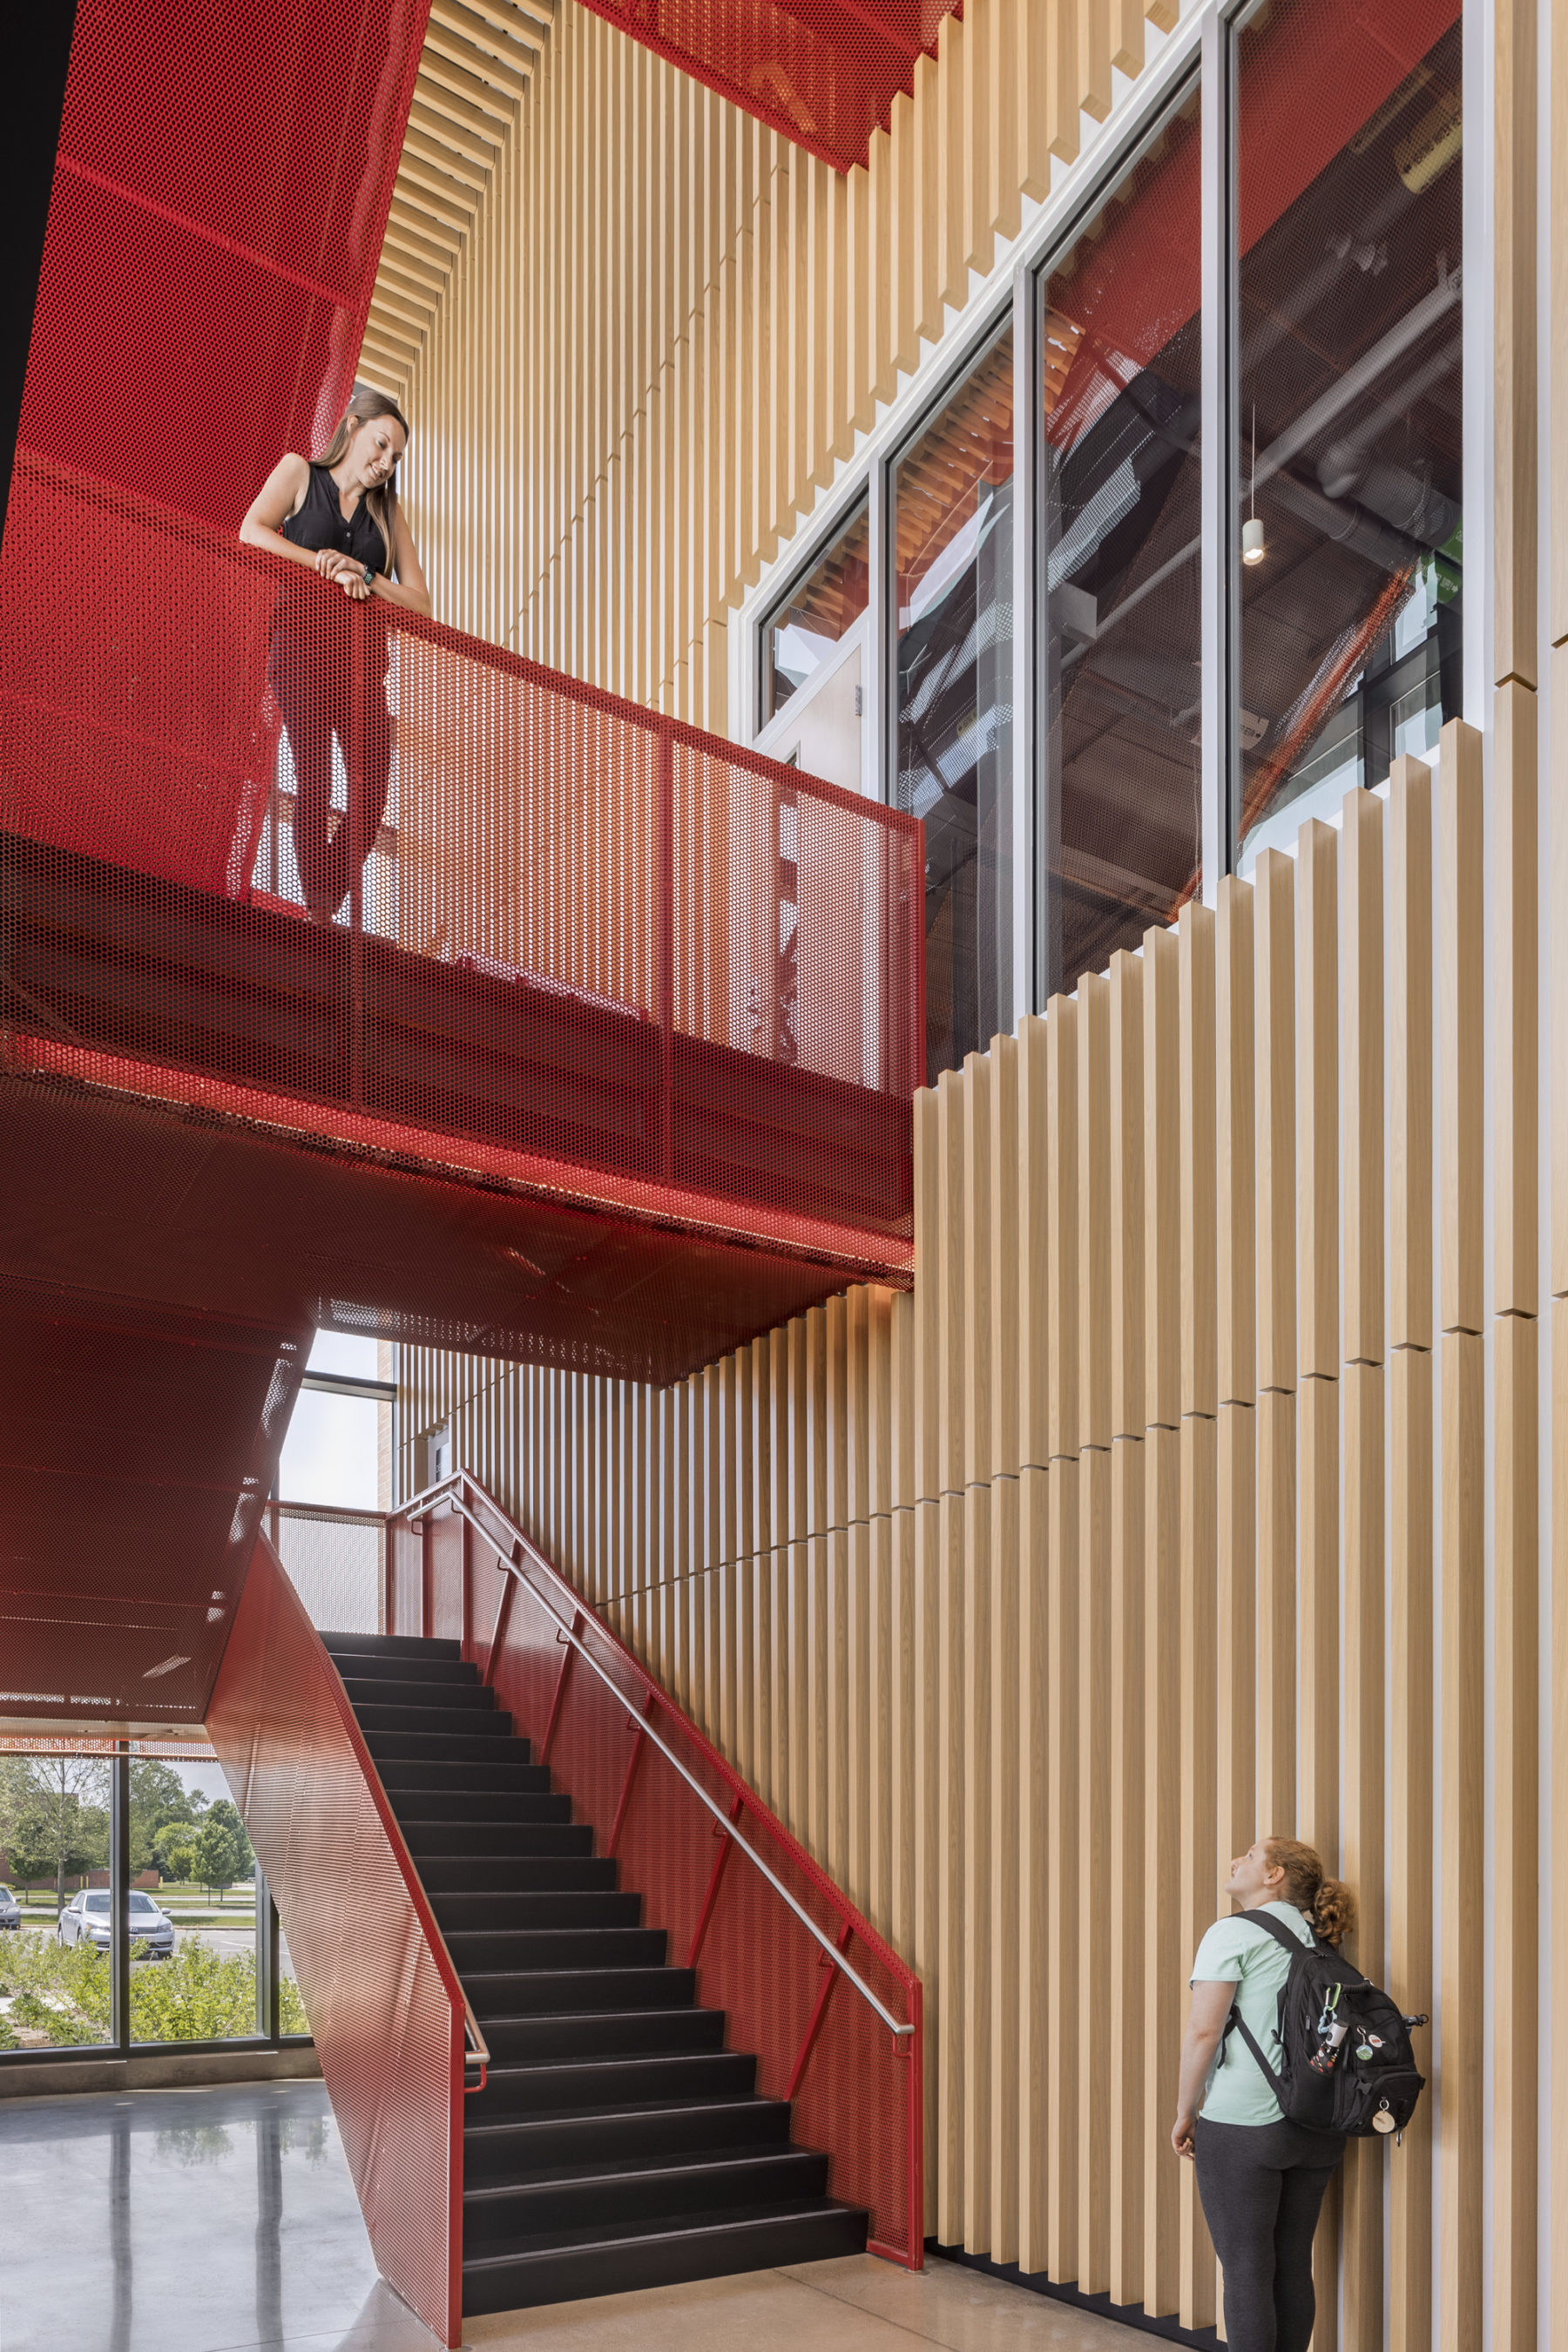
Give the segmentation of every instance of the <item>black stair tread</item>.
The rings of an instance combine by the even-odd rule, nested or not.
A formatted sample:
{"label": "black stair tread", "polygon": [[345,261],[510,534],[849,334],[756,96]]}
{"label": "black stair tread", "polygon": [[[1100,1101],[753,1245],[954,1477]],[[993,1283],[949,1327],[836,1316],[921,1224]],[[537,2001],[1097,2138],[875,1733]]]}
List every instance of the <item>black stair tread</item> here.
{"label": "black stair tread", "polygon": [[442,1657],[461,1661],[461,1642],[454,1638],[328,1631],[320,1635],[324,1646],[333,1656],[362,1652],[367,1654],[389,1656],[400,1655]]}
{"label": "black stair tread", "polygon": [[493,1765],[463,1763],[453,1765],[429,1760],[379,1758],[371,1745],[383,1786],[400,1818],[433,1824],[487,1819],[494,1824],[571,1822],[570,1798],[552,1789],[548,1768],[506,1760]]}
{"label": "black stair tread", "polygon": [[[668,2006],[623,2010],[606,2009],[574,2011],[487,2015],[483,2028],[496,2064],[564,2062],[578,2055],[615,2056],[683,2049],[713,2053],[723,2049],[724,2011],[690,2006]],[[518,2045],[533,2042],[543,2054],[539,2060],[521,2054]]]}
{"label": "black stair tread", "polygon": [[457,1738],[466,1742],[477,1738],[501,1741],[510,1738],[511,1717],[491,1706],[395,1703],[368,1703],[362,1698],[353,1700],[360,1727],[367,1735],[374,1730],[413,1738]]}
{"label": "black stair tread", "polygon": [[640,1927],[513,1927],[489,1928],[451,1928],[442,1930],[458,1972],[467,1986],[469,1970],[478,1975],[615,1967],[657,1968],[668,1963],[668,1931]]}
{"label": "black stair tread", "polygon": [[464,1897],[537,1895],[571,1893],[584,1895],[617,1893],[615,1861],[584,1853],[548,1853],[531,1855],[490,1855],[418,1850],[409,1842],[428,1895]]}
{"label": "black stair tread", "polygon": [[[572,2110],[573,2119],[601,2123],[624,2119],[628,2125],[663,2119],[699,2122],[710,2128],[723,2118],[763,2120],[764,2115],[774,2116],[782,2109],[787,2119],[788,2103],[756,2094],[734,2094],[725,2096],[679,2098],[668,2096],[639,2101],[623,2099],[594,2109]],[[558,2124],[562,2118],[531,2110],[517,2113],[505,2112],[465,2122],[464,2140],[484,2141],[494,2136],[543,2131]]]}
{"label": "black stair tread", "polygon": [[801,2147],[786,2139],[689,2150],[608,2156],[509,2172],[503,2179],[489,2179],[464,2190],[464,2204],[502,2205],[510,2196],[532,2187],[610,2186],[619,2179],[643,2179],[666,2174],[674,2176],[791,2165],[802,2160],[823,2161],[819,2152]]}
{"label": "black stair tread", "polygon": [[556,2060],[508,2062],[489,2067],[490,2083],[528,2077],[547,2086],[552,2076],[590,2074],[596,2070],[619,2075],[634,2075],[637,2069],[650,2073],[678,2067],[696,2072],[712,2067],[716,2060],[725,2062],[732,2071],[756,2063],[754,2053],[721,2049],[714,2051],[640,2053],[614,2055],[596,2053]]}
{"label": "black stair tread", "polygon": [[[529,1816],[516,1822],[457,1823],[399,1812],[399,1824],[412,1853],[430,1853],[432,1858],[532,1860],[554,1858],[592,1858],[593,1832],[591,1825],[575,1823],[568,1820],[563,1800],[559,1812],[532,1818],[532,1808],[545,1801],[525,1796],[510,1801],[530,1807]],[[495,1830],[499,1843],[494,1846],[474,1843],[474,1832],[489,1829]]]}
{"label": "black stair tread", "polygon": [[387,1684],[394,1687],[455,1689],[478,1686],[479,1680],[478,1665],[458,1656],[428,1657],[400,1653],[389,1655],[341,1650],[331,1654],[343,1681],[371,1684]]}
{"label": "black stair tread", "polygon": [[431,1904],[443,1928],[460,1933],[489,1934],[564,1929],[585,1933],[640,1930],[642,1896],[611,1887],[563,1890],[491,1891],[426,1886]]}
{"label": "black stair tread", "polygon": [[430,1766],[482,1765],[487,1774],[495,1769],[534,1774],[532,1781],[522,1784],[543,1788],[550,1786],[547,1768],[513,1764],[508,1752],[507,1725],[499,1717],[475,1718],[487,1728],[466,1731],[413,1731],[370,1724],[361,1717],[361,1727],[374,1760],[402,1764],[426,1764]]}
{"label": "black stair tread", "polygon": [[647,2007],[686,2008],[695,2003],[696,1971],[657,1964],[648,1968],[474,1971],[463,1973],[463,1988],[477,2015],[539,2016],[553,2011],[580,2011],[595,2007],[596,1994],[607,2008],[623,2009],[632,2000]]}
{"label": "black stair tread", "polygon": [[462,2267],[465,2275],[572,2249],[580,2251],[598,2245],[616,2246],[644,2240],[679,2237],[714,2229],[740,2232],[749,2225],[805,2220],[829,2214],[865,2221],[866,2210],[830,2198],[805,2198],[716,2210],[711,2215],[684,2211],[670,2216],[665,2223],[648,2220],[589,2224],[525,2234],[488,2245],[484,2254],[465,2255]]}
{"label": "black stair tread", "polygon": [[383,1676],[361,1676],[348,1670],[353,1662],[344,1660],[339,1670],[345,1690],[356,1709],[363,1705],[488,1713],[496,1709],[496,1693],[474,1678],[399,1680]]}

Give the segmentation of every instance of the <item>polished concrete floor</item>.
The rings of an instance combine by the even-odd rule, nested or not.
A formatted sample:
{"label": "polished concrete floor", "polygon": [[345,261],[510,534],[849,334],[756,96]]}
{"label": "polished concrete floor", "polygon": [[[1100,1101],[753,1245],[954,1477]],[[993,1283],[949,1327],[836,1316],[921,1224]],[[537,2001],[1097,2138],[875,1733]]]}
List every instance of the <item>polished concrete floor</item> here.
{"label": "polished concrete floor", "polygon": [[[434,2340],[377,2276],[324,2090],[320,2084],[284,2084],[0,2103],[0,2352],[243,2352],[258,2346],[297,2352],[434,2352]],[[469,2321],[464,2342],[502,2352],[1132,2352],[1140,2339],[1122,2328],[940,2262],[913,2277],[868,2257],[853,2258]]]}

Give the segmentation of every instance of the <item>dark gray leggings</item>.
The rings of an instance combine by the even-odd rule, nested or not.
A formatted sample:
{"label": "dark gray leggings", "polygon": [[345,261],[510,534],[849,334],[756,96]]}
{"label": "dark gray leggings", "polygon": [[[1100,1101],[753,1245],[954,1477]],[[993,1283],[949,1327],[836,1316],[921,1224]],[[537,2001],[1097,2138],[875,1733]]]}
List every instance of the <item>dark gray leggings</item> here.
{"label": "dark gray leggings", "polygon": [[1324,2193],[1343,2152],[1343,2137],[1315,2132],[1284,2121],[1264,2126],[1230,2125],[1198,2117],[1195,2129],[1197,2181],[1203,2210],[1222,2269],[1227,2352],[1307,2352],[1316,2315],[1311,2270],[1312,2243]]}

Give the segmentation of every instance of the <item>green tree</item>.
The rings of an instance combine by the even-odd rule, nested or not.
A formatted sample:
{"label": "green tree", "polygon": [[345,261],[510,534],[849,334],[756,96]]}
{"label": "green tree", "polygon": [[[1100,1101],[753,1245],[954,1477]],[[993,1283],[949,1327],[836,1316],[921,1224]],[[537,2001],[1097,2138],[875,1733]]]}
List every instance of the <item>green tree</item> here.
{"label": "green tree", "polygon": [[66,1754],[26,1757],[26,1780],[16,1833],[31,1859],[42,1859],[46,1865],[37,1874],[55,1879],[58,1911],[65,1906],[65,1878],[107,1866],[109,1856],[109,1766],[102,1759]]}
{"label": "green tree", "polygon": [[174,1822],[162,1825],[152,1845],[153,1861],[162,1876],[176,1882],[189,1882],[195,1880],[200,1830],[189,1822]]}
{"label": "green tree", "polygon": [[212,1807],[200,1832],[195,1849],[195,1874],[201,1883],[218,1891],[220,1903],[227,1887],[244,1875],[246,1865],[242,1847],[243,1832],[239,1837],[226,1821],[217,1818],[218,1807]]}
{"label": "green tree", "polygon": [[240,1879],[247,1878],[255,1869],[255,1853],[237,1808],[229,1799],[222,1798],[213,1802],[204,1816],[204,1824],[215,1822],[221,1822],[235,1839],[238,1864],[236,1876]]}
{"label": "green tree", "polygon": [[156,1864],[156,1843],[160,1832],[167,1827],[190,1827],[197,1822],[200,1808],[186,1790],[179,1769],[156,1759],[134,1759],[130,1766],[130,1866],[132,1876]]}

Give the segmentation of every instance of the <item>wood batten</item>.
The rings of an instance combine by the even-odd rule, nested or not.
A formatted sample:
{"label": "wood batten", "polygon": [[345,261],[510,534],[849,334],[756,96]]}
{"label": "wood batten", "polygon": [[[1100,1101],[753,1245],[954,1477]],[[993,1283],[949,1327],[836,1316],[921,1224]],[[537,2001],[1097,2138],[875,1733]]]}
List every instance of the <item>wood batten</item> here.
{"label": "wood batten", "polygon": [[413,401],[412,381],[450,284],[489,197],[552,30],[552,0],[432,0],[384,247],[362,345],[359,374],[395,396],[406,410]]}
{"label": "wood batten", "polygon": [[[1535,2249],[1535,1942],[1502,1931],[1534,1914],[1538,1318],[1479,1313],[1489,1128],[1513,1117],[1518,1055],[1487,1073],[1480,1018],[1487,935],[1514,883],[1481,853],[1479,738],[1451,721],[1437,766],[1401,760],[1385,802],[1365,793],[1222,893],[916,1097],[916,1291],[854,1291],[667,1392],[405,1351],[403,1429],[450,1423],[457,1454],[488,1480],[924,1975],[930,2028],[928,2227],[940,2240],[1200,2327],[1216,2317],[1217,2273],[1188,2174],[1167,2151],[1187,1968],[1234,1852],[1261,1830],[1308,1835],[1359,1892],[1359,1958],[1412,2010],[1441,2009],[1421,2059],[1442,2081],[1393,2162],[1358,2151],[1323,2227],[1321,2284],[1345,2352],[1477,2342],[1489,2195],[1493,2308],[1527,2309]],[[1499,2104],[1493,2168],[1484,2174],[1483,2057],[1489,2014]],[[1251,1231],[1248,1264],[1225,1265],[1230,1236]]]}
{"label": "wood batten", "polygon": [[[435,0],[363,365],[405,401],[416,427],[404,487],[441,617],[601,686],[726,731],[729,618],[929,345],[1051,184],[1052,150],[1104,112],[1113,38],[1110,1],[1092,9],[1092,36],[1058,45],[1073,9],[981,0],[947,17],[870,144],[868,164],[842,175],[699,85],[574,0]],[[1113,50],[1133,75],[1144,63],[1139,0],[1117,6]],[[1153,0],[1147,18],[1169,31],[1175,10]]]}

